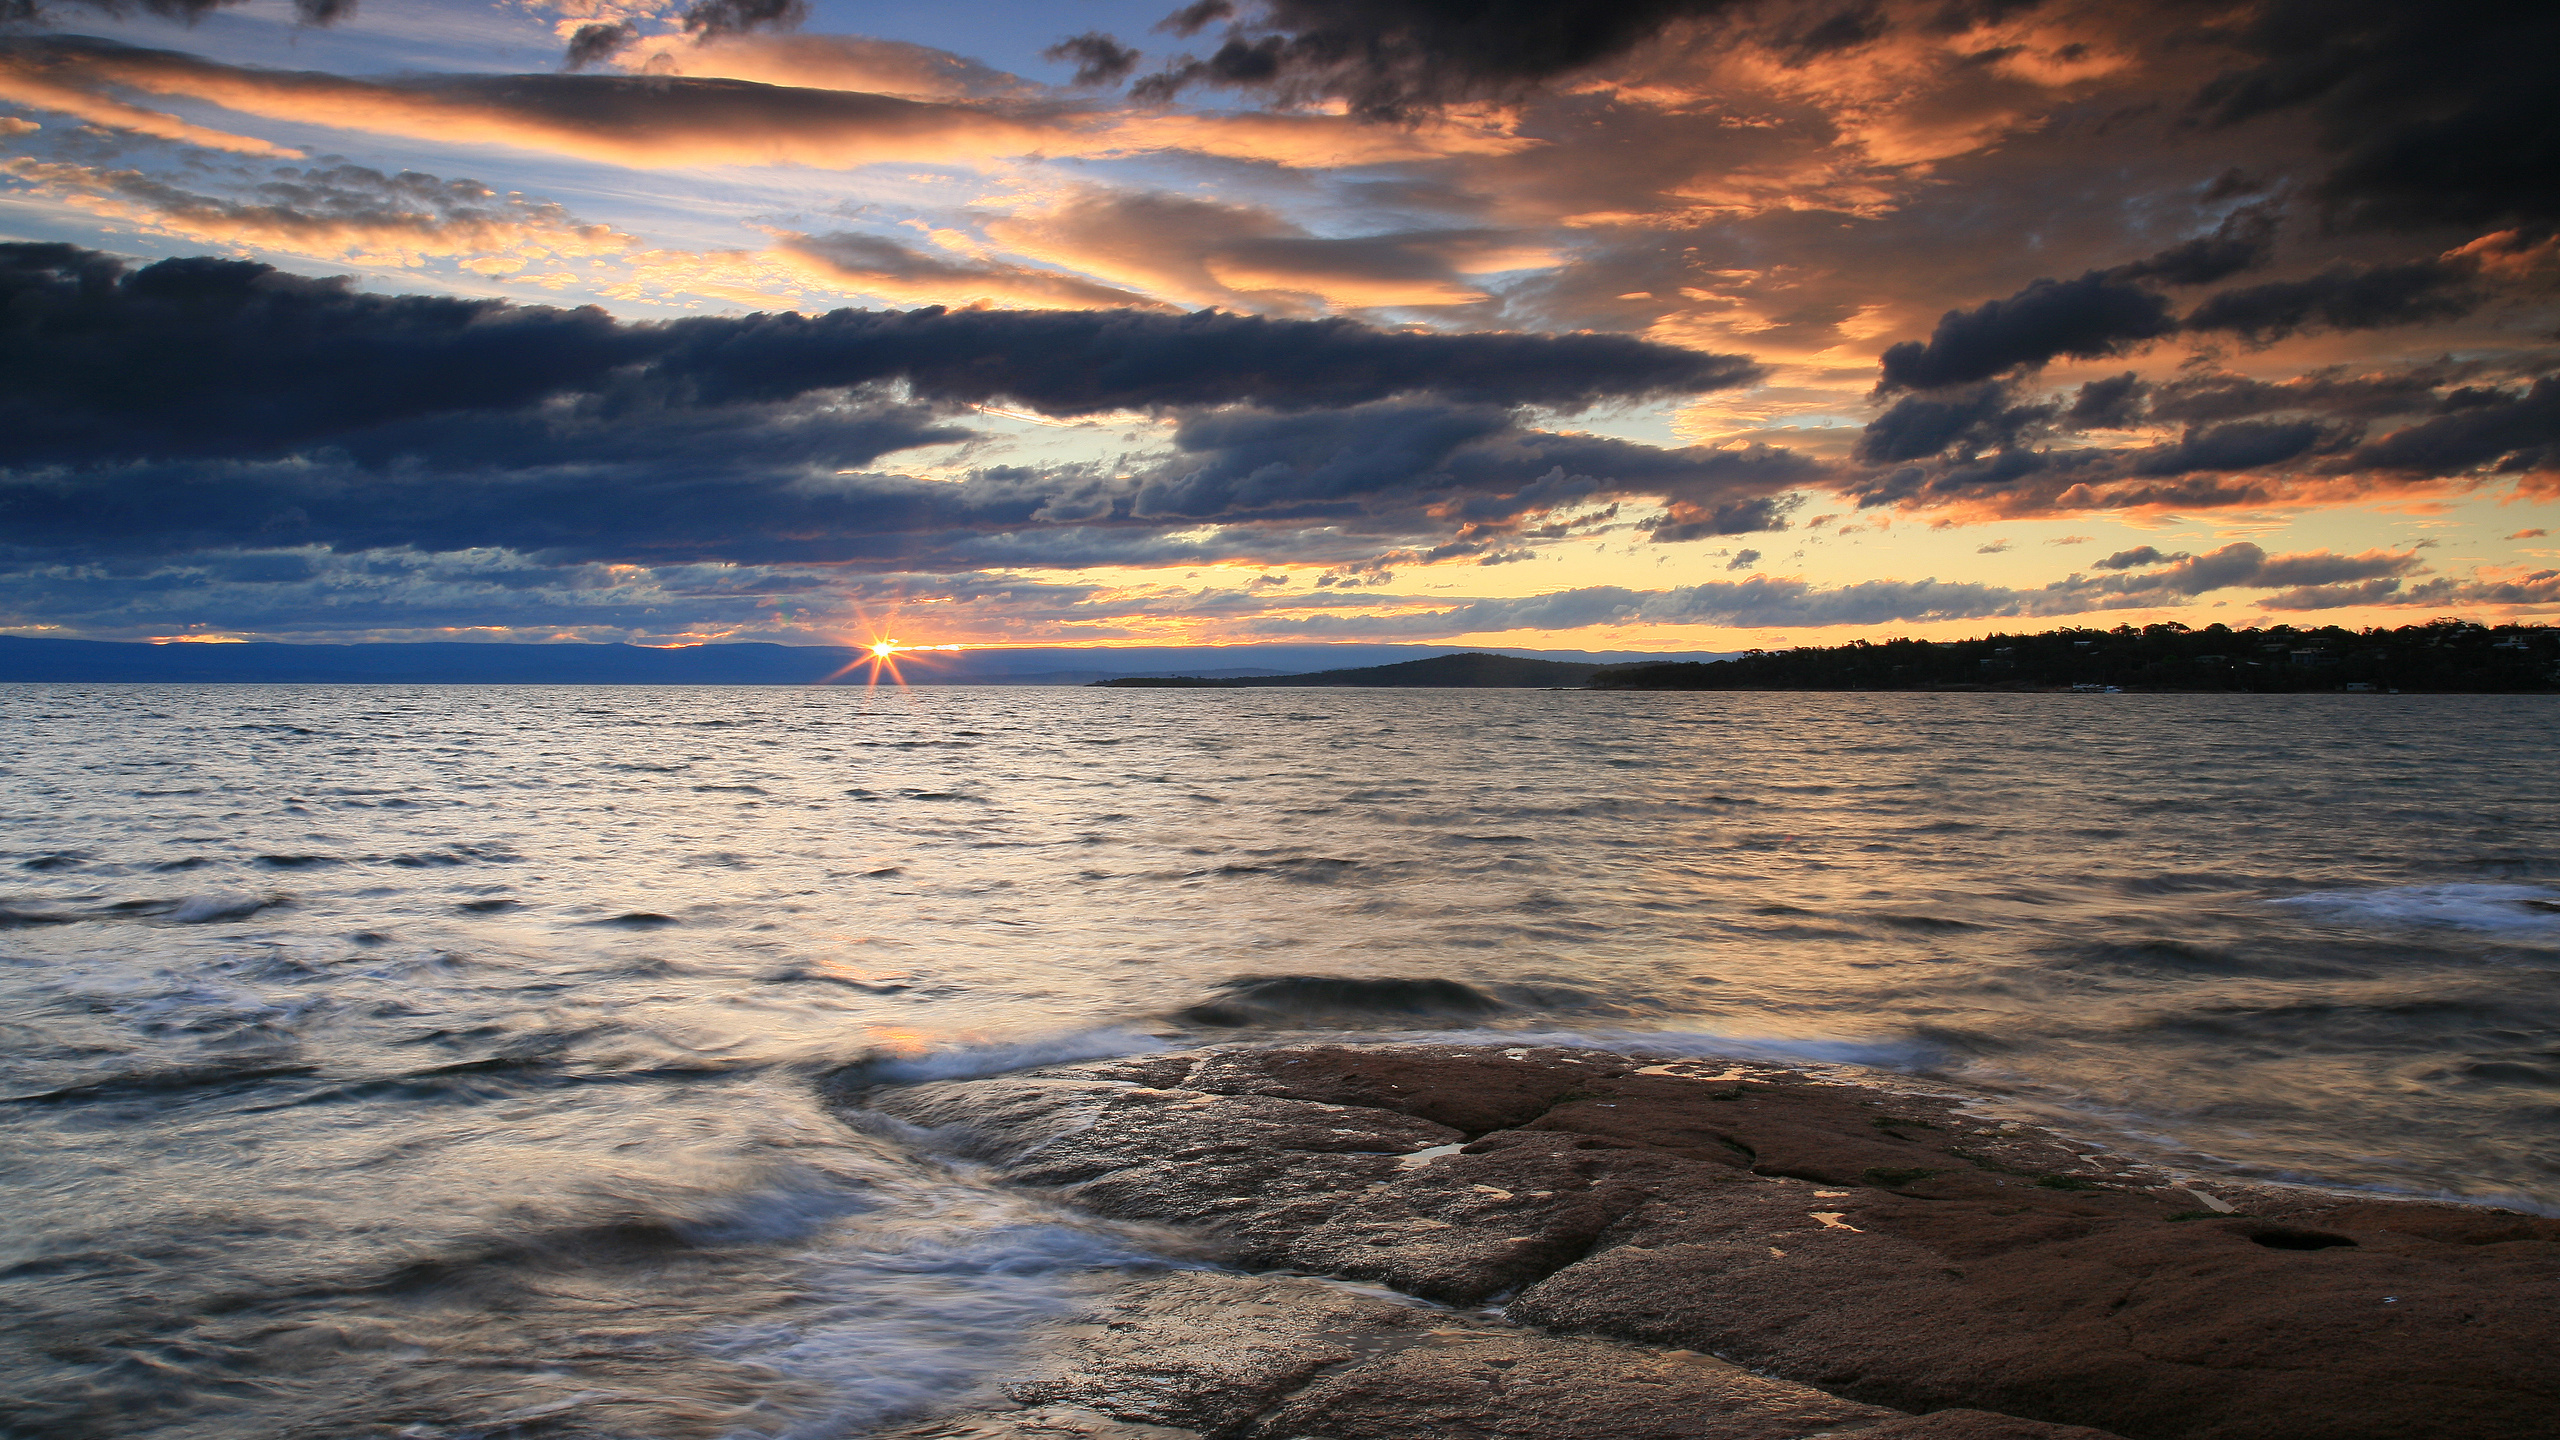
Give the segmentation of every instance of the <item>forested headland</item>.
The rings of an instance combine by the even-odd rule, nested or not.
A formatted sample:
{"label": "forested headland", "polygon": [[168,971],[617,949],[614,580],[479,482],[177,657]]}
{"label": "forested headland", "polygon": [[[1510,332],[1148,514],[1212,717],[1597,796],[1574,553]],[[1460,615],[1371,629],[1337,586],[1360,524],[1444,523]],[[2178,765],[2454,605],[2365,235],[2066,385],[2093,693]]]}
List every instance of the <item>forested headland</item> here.
{"label": "forested headland", "polygon": [[2560,690],[2560,628],[2543,625],[2489,625],[2446,619],[2392,629],[2301,628],[2285,625],[2234,630],[2220,623],[2197,629],[2173,622],[2108,629],[2065,628],[2034,634],[1993,634],[1969,641],[1857,640],[1839,646],[1750,651],[1726,661],[1619,664],[1599,670],[1587,682],[1591,688],[1621,690],[2029,690],[2090,686],[2156,691],[2259,692],[2373,691],[2503,693]]}

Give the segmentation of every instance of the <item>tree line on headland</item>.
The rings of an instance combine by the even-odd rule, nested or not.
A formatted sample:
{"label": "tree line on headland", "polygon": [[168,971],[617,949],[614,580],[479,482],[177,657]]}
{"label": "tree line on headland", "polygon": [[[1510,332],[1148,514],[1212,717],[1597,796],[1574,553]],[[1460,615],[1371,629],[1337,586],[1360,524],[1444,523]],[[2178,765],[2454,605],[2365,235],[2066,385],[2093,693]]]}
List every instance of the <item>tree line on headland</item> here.
{"label": "tree line on headland", "polygon": [[1956,641],[1899,639],[1787,650],[1754,650],[1724,661],[1621,665],[1598,669],[1587,682],[1591,688],[1621,690],[2024,690],[2090,686],[2146,690],[2215,692],[2420,691],[2471,693],[2533,692],[2560,689],[2560,627],[2512,624],[2493,626],[2445,619],[2393,629],[2299,628],[2287,625],[2235,630],[2219,623],[2198,629],[2172,622],[2109,629],[2075,628]]}
{"label": "tree line on headland", "polygon": [[2395,629],[2190,627],[2173,622],[2108,629],[2078,628],[1954,641],[1902,639],[1783,650],[1752,650],[1725,660],[1588,664],[1479,653],[1448,655],[1387,665],[1277,676],[1115,678],[1096,683],[1111,688],[1280,688],[1284,687],[1579,688],[1606,690],[2043,690],[2073,688],[2205,692],[2380,691],[2510,693],[2560,690],[2560,627],[2439,620]]}

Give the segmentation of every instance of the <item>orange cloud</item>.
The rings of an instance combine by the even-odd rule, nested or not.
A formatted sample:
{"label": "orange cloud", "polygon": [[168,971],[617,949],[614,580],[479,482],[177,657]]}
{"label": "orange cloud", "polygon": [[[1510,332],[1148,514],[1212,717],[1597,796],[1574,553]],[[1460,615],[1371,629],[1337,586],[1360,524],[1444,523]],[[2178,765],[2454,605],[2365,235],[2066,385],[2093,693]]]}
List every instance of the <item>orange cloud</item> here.
{"label": "orange cloud", "polygon": [[902,304],[995,305],[1045,309],[1071,309],[1120,306],[1161,307],[1161,303],[1145,295],[1065,274],[982,259],[963,259],[933,254],[885,238],[853,234],[795,235],[784,238],[776,248],[785,261],[838,287]]}
{"label": "orange cloud", "polygon": [[[978,108],[842,91],[790,88],[724,79],[582,75],[444,76],[389,82],[227,66],[180,54],[87,42],[54,41],[43,52],[51,78],[42,100],[0,89],[0,95],[73,113],[106,125],[257,153],[296,153],[220,132],[172,133],[182,123],[97,97],[92,87],[111,86],[186,97],[272,120],[468,144],[502,145],[629,165],[799,164],[841,167],[888,161],[964,160],[1040,150],[1060,137],[1059,129]],[[0,73],[21,80],[23,67]]]}
{"label": "orange cloud", "polygon": [[1325,307],[1354,308],[1450,305],[1483,300],[1488,293],[1464,277],[1555,263],[1551,248],[1513,231],[1484,229],[1421,230],[1346,237],[1315,236],[1270,209],[1156,192],[1125,192],[1097,189],[1078,190],[1056,204],[988,222],[987,233],[1010,250],[1185,303],[1219,305],[1287,313]]}
{"label": "orange cloud", "polygon": [[[184,97],[270,120],[456,143],[505,146],[630,166],[790,164],[839,169],[884,162],[977,162],[1014,155],[1100,155],[1179,150],[1305,166],[1363,164],[1520,147],[1487,124],[1445,121],[1413,131],[1366,125],[1336,116],[1205,116],[1096,111],[1072,105],[965,102],[707,76],[554,74],[430,76],[392,81],[357,80],[317,72],[252,69],[100,41],[56,38],[0,51],[0,98],[74,115],[103,126],[246,153],[292,156],[301,152],[271,142],[200,127],[101,94],[107,87]],[[750,61],[725,67],[778,75],[852,79],[855,67],[822,65],[804,50],[718,46],[710,53]]]}
{"label": "orange cloud", "polygon": [[855,91],[932,101],[1041,98],[1047,88],[947,51],[908,42],[863,36],[749,33],[689,41],[677,35],[646,40],[622,58],[623,68],[643,73],[736,79],[783,86]]}
{"label": "orange cloud", "polygon": [[371,264],[414,265],[424,256],[475,256],[468,268],[484,274],[508,274],[535,260],[616,253],[635,243],[606,226],[579,224],[557,205],[499,196],[476,182],[413,174],[391,176],[349,165],[326,171],[282,170],[258,188],[253,202],[198,195],[134,170],[113,170],[22,158],[0,161],[0,170],[87,213],[134,223],[158,233],[214,244],[237,245]]}
{"label": "orange cloud", "polygon": [[43,60],[20,51],[0,50],[0,100],[73,116],[99,126],[236,153],[297,159],[302,152],[259,139],[194,125],[175,116],[136,107],[93,92],[59,78]]}

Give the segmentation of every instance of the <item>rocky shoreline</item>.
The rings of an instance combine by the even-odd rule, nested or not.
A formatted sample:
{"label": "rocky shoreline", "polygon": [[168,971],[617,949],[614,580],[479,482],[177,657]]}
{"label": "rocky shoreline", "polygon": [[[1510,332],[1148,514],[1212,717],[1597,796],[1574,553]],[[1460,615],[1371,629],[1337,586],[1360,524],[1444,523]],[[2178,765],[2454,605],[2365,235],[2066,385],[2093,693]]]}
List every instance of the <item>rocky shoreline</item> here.
{"label": "rocky shoreline", "polygon": [[1425,1436],[1576,1440],[2421,1440],[2539,1440],[2560,1430],[2560,1222],[2503,1211],[2232,1184],[2196,1186],[2021,1123],[1987,1120],[1955,1098],[1880,1088],[1777,1065],[1538,1047],[1297,1045],[1224,1047],[907,1086],[867,1086],[858,1067],[835,1082],[846,1112],[1101,1214],[1191,1228],[1231,1267],[1138,1277],[1042,1335],[970,1405],[901,1436],[1399,1440]]}

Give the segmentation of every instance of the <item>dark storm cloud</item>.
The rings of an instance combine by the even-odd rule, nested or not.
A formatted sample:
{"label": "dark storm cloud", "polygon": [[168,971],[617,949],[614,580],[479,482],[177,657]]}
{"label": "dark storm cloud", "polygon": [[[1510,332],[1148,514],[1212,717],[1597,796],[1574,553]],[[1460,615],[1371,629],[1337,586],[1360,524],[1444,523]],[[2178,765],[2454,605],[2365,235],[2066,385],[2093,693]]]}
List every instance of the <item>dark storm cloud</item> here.
{"label": "dark storm cloud", "polygon": [[[1671,543],[1730,535],[1785,530],[1785,516],[1796,507],[1796,497],[1769,493],[1704,504],[1674,500],[1664,514],[1644,528],[1655,543]],[[1762,454],[1763,461],[1785,455],[1785,451],[1767,451]],[[1757,558],[1758,552],[1746,550],[1740,553]],[[1786,456],[1787,462],[1796,463],[1793,456]]]}
{"label": "dark storm cloud", "polygon": [[1027,522],[1041,498],[1003,485],[974,490],[883,476],[836,476],[836,467],[866,455],[967,437],[915,410],[882,405],[816,413],[777,407],[743,407],[635,427],[604,420],[452,419],[386,432],[380,455],[333,450],[275,461],[148,462],[86,469],[0,471],[0,532],[19,554],[162,555],[242,545],[317,546],[349,551],[410,546],[432,553],[503,547],[559,561],[830,561],[893,556],[920,535]]}
{"label": "dark storm cloud", "polygon": [[[195,257],[140,268],[65,245],[0,245],[0,464],[0,542],[31,552],[147,554],[260,547],[507,549],[563,561],[885,564],[982,552],[998,537],[1077,527],[1137,531],[1322,517],[1363,533],[1415,537],[1481,528],[1490,547],[1518,518],[1609,492],[1661,495],[1728,530],[1775,523],[1774,494],[1822,472],[1787,452],[1679,450],[1527,428],[1521,407],[1688,389],[1748,376],[1747,363],[1609,336],[1434,335],[1203,312],[841,312],[626,324],[599,312],[363,292],[246,262]],[[992,469],[951,484],[864,472],[884,455],[973,437],[943,418],[952,406],[999,400],[1071,414],[1146,408],[1178,418],[1172,456],[1040,471]],[[1004,546],[1017,554],[1134,553],[1124,541]]]}
{"label": "dark storm cloud", "polygon": [[2063,416],[2064,423],[2076,430],[2129,428],[2142,418],[2149,389],[2132,371],[2121,375],[2084,383]]}
{"label": "dark storm cloud", "polygon": [[306,547],[348,552],[407,547],[431,554],[503,549],[557,564],[1089,565],[1186,563],[1204,558],[1199,525],[1247,526],[1205,558],[1338,559],[1364,535],[1406,540],[1454,533],[1463,544],[1424,551],[1418,559],[1480,554],[1529,533],[1520,522],[1613,493],[1675,493],[1693,515],[1713,505],[1720,532],[1776,527],[1785,505],[1771,496],[1820,473],[1786,452],[1663,451],[1619,441],[1528,430],[1501,409],[1390,401],[1345,412],[1214,412],[1185,418],[1183,451],[1130,478],[1109,467],[995,468],[949,482],[845,471],[847,461],[966,437],[917,405],[837,401],[738,405],[634,419],[600,403],[545,407],[539,414],[449,416],[385,427],[364,441],[270,461],[215,460],[0,471],[0,557],[72,559],[184,555],[207,550]]}
{"label": "dark storm cloud", "polygon": [[2443,413],[2391,433],[2339,458],[2340,467],[2422,474],[2448,474],[2479,467],[2510,473],[2560,468],[2560,377],[2545,375],[2521,393],[2485,388],[2468,388],[2454,392],[2439,405]]}
{"label": "dark storm cloud", "polygon": [[2221,589],[2317,586],[2403,576],[2422,568],[2417,552],[2375,551],[2349,557],[2321,551],[2273,556],[2253,543],[2237,542],[2203,555],[2162,555],[2148,547],[2112,556],[2094,568],[2120,570],[2155,564],[2162,568],[2091,582],[2076,582],[2077,588],[2093,593],[2124,593],[2163,591],[2189,597]]}
{"label": "dark storm cloud", "polygon": [[2170,476],[2201,472],[2241,471],[2292,461],[2316,449],[2335,449],[2352,440],[2352,432],[2342,432],[2309,420],[2281,421],[2255,420],[2191,427],[2176,441],[2129,452],[2128,473],[2139,476]]}
{"label": "dark storm cloud", "polygon": [[2015,446],[2055,416],[2055,405],[2016,402],[2008,385],[1988,381],[1957,390],[1905,396],[1864,428],[1857,449],[1858,458],[1874,464],[1919,459],[1951,451],[1968,458],[1985,450]]}
{"label": "dark storm cloud", "polygon": [[[1223,44],[1206,58],[1185,57],[1167,70],[1141,79],[1132,93],[1144,100],[1168,101],[1190,86],[1258,90],[1285,104],[1340,98],[1366,119],[1401,119],[1428,108],[1470,100],[1512,97],[1537,84],[1625,54],[1679,19],[1720,16],[1747,8],[1748,0],[1266,0],[1228,31]],[[1162,27],[1185,36],[1239,13],[1227,0],[1203,0],[1174,13]]]}
{"label": "dark storm cloud", "polygon": [[2072,281],[2039,279],[2010,297],[1986,302],[1970,311],[1947,311],[1926,342],[1904,341],[1883,351],[1880,388],[1929,390],[1978,382],[2012,370],[2036,368],[2059,356],[2090,360],[2120,354],[2177,330],[2168,299],[2149,289],[2094,270]]}
{"label": "dark storm cloud", "polygon": [[[1904,398],[1869,427],[1863,472],[1837,471],[1830,483],[1861,506],[1960,507],[2012,516],[2129,508],[2199,509],[2234,506],[2348,502],[2471,488],[2487,477],[2516,476],[2523,496],[2550,495],[2560,466],[2560,377],[2548,373],[2549,355],[2451,359],[2381,373],[2317,372],[2277,384],[2229,374],[2190,377],[2151,386],[2121,376],[2084,386],[2077,400],[2022,401],[2002,383]],[[2134,445],[2043,445],[2081,430],[2085,412],[2095,412],[2112,428],[2184,422],[2177,439]],[[2149,562],[2148,549],[2112,558],[2098,568]]]}
{"label": "dark storm cloud", "polygon": [[589,23],[580,27],[572,34],[563,57],[564,68],[574,72],[605,61],[636,43],[639,37],[636,27],[627,22]]}
{"label": "dark storm cloud", "polygon": [[2265,265],[2272,256],[2278,216],[2272,208],[2260,205],[2234,212],[2211,234],[2199,236],[2105,273],[2119,282],[2149,280],[2176,286],[2201,286]]}
{"label": "dark storm cloud", "polygon": [[2385,328],[2460,317],[2478,306],[2482,298],[2474,287],[2476,266],[2428,258],[2410,263],[2361,268],[2342,265],[2303,280],[2275,282],[2220,292],[2204,301],[2182,322],[2188,331],[2234,333],[2254,343],[2267,343],[2307,329],[2358,330]]}
{"label": "dark storm cloud", "polygon": [[[2195,90],[2180,83],[2190,114],[2224,130],[2288,112],[2305,114],[2333,161],[2312,195],[2346,223],[2379,226],[2548,225],[2560,218],[2560,89],[2549,82],[2549,56],[2560,53],[2560,10],[2538,0],[2458,0],[2424,7],[2403,0],[2263,0],[2263,4],[2205,3],[2178,6],[2148,26],[2100,13],[2079,16],[2093,39],[2114,29],[2168,44],[2163,71],[2187,69],[2199,39],[2219,43],[2234,63]],[[1138,84],[1139,98],[1166,101],[1193,85],[1256,92],[1288,105],[1338,98],[1363,117],[1394,119],[1461,101],[1514,98],[1534,86],[1628,55],[1678,21],[1773,13],[1754,41],[1791,65],[1876,44],[1895,26],[1942,37],[2011,19],[2035,4],[1770,6],[1732,0],[1275,0],[1256,5],[1203,0],[1174,13],[1161,28],[1186,36],[1226,21],[1219,46],[1205,57],[1187,56]]]}
{"label": "dark storm cloud", "polygon": [[1764,447],[1748,450],[1662,449],[1601,436],[1559,434],[1525,428],[1504,408],[1391,400],[1345,410],[1291,413],[1230,409],[1187,417],[1175,433],[1180,456],[1143,481],[1132,512],[1143,519],[1258,515],[1308,518],[1361,513],[1375,497],[1396,491],[1464,523],[1498,521],[1603,494],[1643,494],[1669,497],[1675,514],[1665,540],[1778,528],[1780,492],[1821,478],[1821,468],[1797,455]]}
{"label": "dark storm cloud", "polygon": [[1138,50],[1121,45],[1110,36],[1098,31],[1091,31],[1059,41],[1042,52],[1043,58],[1058,63],[1074,62],[1076,68],[1072,82],[1080,86],[1096,86],[1116,84],[1130,73],[1142,57]]}
{"label": "dark storm cloud", "polygon": [[1209,312],[853,311],[624,324],[596,309],[563,310],[498,301],[362,294],[342,280],[309,280],[251,262],[196,257],[130,270],[113,258],[63,245],[0,245],[0,462],[32,464],[169,456],[266,455],[309,444],[351,444],[370,430],[438,415],[521,411],[582,394],[628,418],[707,406],[780,403],[811,392],[900,381],[922,400],[967,403],[1009,400],[1060,415],[1253,401],[1270,408],[1343,407],[1401,394],[1432,393],[1468,403],[1582,408],[1602,400],[1723,388],[1755,377],[1751,363],[1613,336],[1437,335],[1383,332],[1343,320],[1300,322]]}
{"label": "dark storm cloud", "polygon": [[2174,423],[2208,422],[2282,413],[2309,413],[2368,420],[2434,409],[2437,390],[2477,376],[2482,365],[2448,361],[2376,373],[2364,367],[2311,373],[2280,383],[2231,374],[2186,377],[2139,388],[2150,420]]}
{"label": "dark storm cloud", "polygon": [[[160,17],[192,23],[231,5],[246,4],[248,0],[0,0],[0,23],[37,21],[46,18],[49,11],[70,6],[118,16],[135,7]],[[327,25],[356,12],[357,0],[292,0],[296,16],[304,24]]]}
{"label": "dark storm cloud", "polygon": [[2189,558],[2185,553],[2168,554],[2148,545],[2115,553],[2092,564],[2092,568],[2103,571],[2116,571],[2162,564]]}
{"label": "dark storm cloud", "polygon": [[2539,0],[2460,0],[2422,5],[2400,0],[2266,0],[2232,37],[2251,60],[2215,78],[2197,98],[2208,123],[2228,127],[2282,111],[2305,111],[2336,161],[2314,190],[2338,218],[2351,224],[2407,228],[2517,224],[2546,228],[2560,218],[2560,85],[2552,84],[2551,57],[2560,53],[2560,8]]}
{"label": "dark storm cloud", "polygon": [[795,28],[807,18],[806,0],[697,0],[681,12],[679,19],[684,32],[708,39],[758,30]]}
{"label": "dark storm cloud", "polygon": [[2483,303],[2475,260],[2435,258],[2377,266],[2338,265],[2311,277],[2224,290],[2206,298],[2182,318],[2152,285],[2204,285],[2266,262],[2272,243],[2273,223],[2262,215],[2129,264],[2090,272],[2070,281],[2039,278],[2011,296],[1944,314],[1926,342],[1902,341],[1883,351],[1879,389],[1927,390],[1969,384],[2012,372],[2034,370],[2057,358],[2096,359],[2128,353],[2175,334],[2231,334],[2260,345],[2306,330],[2370,330],[2459,318]]}

